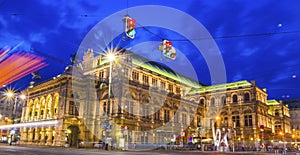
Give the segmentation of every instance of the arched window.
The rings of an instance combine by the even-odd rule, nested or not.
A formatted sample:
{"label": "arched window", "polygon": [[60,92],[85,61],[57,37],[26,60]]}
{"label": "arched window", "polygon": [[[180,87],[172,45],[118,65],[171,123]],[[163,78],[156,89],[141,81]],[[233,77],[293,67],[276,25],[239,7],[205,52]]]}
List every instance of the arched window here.
{"label": "arched window", "polygon": [[221,100],[222,105],[226,105],[226,98],[227,97],[223,96],[222,95]]}
{"label": "arched window", "polygon": [[204,105],[205,104],[205,100],[204,99],[200,99],[200,105]]}
{"label": "arched window", "polygon": [[245,93],[244,96],[244,102],[249,102],[250,101],[250,97],[249,93]]}
{"label": "arched window", "polygon": [[210,106],[215,106],[215,98],[211,98],[210,102]]}
{"label": "arched window", "polygon": [[238,98],[236,94],[235,93],[232,97],[232,101],[233,103],[237,103],[238,102]]}
{"label": "arched window", "polygon": [[277,108],[275,111],[275,116],[279,116],[279,110]]}

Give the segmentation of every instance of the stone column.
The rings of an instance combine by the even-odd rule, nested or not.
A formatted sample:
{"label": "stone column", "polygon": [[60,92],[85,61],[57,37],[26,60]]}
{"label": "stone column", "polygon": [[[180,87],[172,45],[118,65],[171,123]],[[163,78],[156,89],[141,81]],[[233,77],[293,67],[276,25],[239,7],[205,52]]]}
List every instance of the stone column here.
{"label": "stone column", "polygon": [[48,128],[48,130],[46,132],[47,139],[46,140],[46,145],[52,145],[52,130],[53,132],[52,128]]}
{"label": "stone column", "polygon": [[33,128],[30,128],[28,132],[28,143],[32,144],[30,143],[32,143],[33,135]]}
{"label": "stone column", "polygon": [[35,130],[35,134],[34,143],[39,144],[40,138],[40,128],[36,128]]}
{"label": "stone column", "polygon": [[40,145],[45,145],[46,140],[45,137],[46,133],[45,128],[41,128],[41,132],[40,130],[41,134]]}
{"label": "stone column", "polygon": [[27,143],[28,139],[28,128],[22,128],[24,129],[20,129],[21,133],[21,139],[20,139],[22,144],[23,144]]}

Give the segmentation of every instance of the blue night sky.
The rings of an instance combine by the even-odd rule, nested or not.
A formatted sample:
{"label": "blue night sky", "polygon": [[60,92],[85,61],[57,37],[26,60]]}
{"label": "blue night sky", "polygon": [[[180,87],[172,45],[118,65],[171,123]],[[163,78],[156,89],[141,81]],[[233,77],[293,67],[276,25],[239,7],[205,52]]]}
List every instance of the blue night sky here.
{"label": "blue night sky", "polygon": [[[158,5],[170,7],[180,10],[190,15],[199,21],[215,39],[217,45],[222,55],[226,70],[227,82],[232,82],[240,80],[256,80],[256,84],[262,88],[267,88],[269,99],[273,98],[277,99],[300,98],[300,59],[299,55],[300,43],[300,8],[300,1],[263,0],[259,1],[215,0],[173,0],[169,1],[155,0],[128,0],[128,7],[132,7],[144,5]],[[43,56],[47,59],[48,66],[39,71],[43,79],[48,79],[61,73],[70,61],[70,55],[76,53],[81,42],[90,30],[100,21],[114,13],[127,8],[127,1],[123,0],[71,0],[67,1],[59,0],[0,0],[0,47],[9,46],[14,46],[22,42],[19,48],[28,51],[33,48],[41,52],[35,54]],[[161,41],[161,37],[173,40],[173,46],[184,54],[194,67],[200,82],[210,85],[211,81],[207,64],[197,50],[189,41],[176,41],[184,38],[175,32],[155,27],[148,27],[147,31],[141,27],[137,29],[136,39],[118,43],[125,48],[147,41]],[[145,51],[133,51],[148,58],[159,61],[160,55],[153,45],[146,44],[149,48]],[[11,84],[17,89],[23,89],[30,83],[31,75]],[[180,68],[181,63],[179,58],[172,62],[168,60],[161,62],[171,66],[175,64],[179,65],[177,71],[189,76],[189,72],[184,69]],[[182,18],[182,28],[190,28]],[[270,33],[274,35],[266,35]]]}

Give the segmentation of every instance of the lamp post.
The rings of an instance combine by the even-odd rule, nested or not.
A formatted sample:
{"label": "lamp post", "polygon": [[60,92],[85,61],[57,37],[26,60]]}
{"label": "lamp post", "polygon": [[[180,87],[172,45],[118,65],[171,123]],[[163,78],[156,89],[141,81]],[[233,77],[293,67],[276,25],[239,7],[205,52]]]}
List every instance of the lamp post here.
{"label": "lamp post", "polygon": [[[11,113],[12,119],[12,124],[15,124],[15,120],[17,107],[17,102],[18,98],[23,99],[21,100],[25,100],[26,96],[23,94],[18,94],[16,93],[12,90],[8,90],[4,92],[5,96],[11,101],[12,99],[14,103],[13,104]],[[13,139],[13,135],[17,134],[16,133],[14,129],[13,128],[10,132],[10,146],[12,143]]]}
{"label": "lamp post", "polygon": [[202,127],[201,122],[198,122],[198,133],[200,137],[200,145],[201,151],[204,151],[204,149],[202,145]]}
{"label": "lamp post", "polygon": [[[109,121],[110,111],[111,95],[111,91],[112,75],[112,64],[116,57],[114,53],[110,52],[109,51],[106,55],[106,56],[109,61],[109,77],[108,81],[109,79],[108,88],[108,97],[107,112],[106,126],[106,130],[105,139],[107,144],[108,140],[108,136],[109,138],[108,133],[109,135],[108,129],[110,129],[110,125]],[[106,149],[108,149],[107,147]]]}
{"label": "lamp post", "polygon": [[235,137],[236,131],[235,130],[236,126],[236,122],[233,122],[233,153],[235,150]]}

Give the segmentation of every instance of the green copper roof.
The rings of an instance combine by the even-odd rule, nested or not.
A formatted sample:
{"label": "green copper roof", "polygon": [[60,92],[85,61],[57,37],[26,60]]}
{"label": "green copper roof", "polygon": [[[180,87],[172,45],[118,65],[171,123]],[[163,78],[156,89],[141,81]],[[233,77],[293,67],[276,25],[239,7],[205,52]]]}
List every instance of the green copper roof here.
{"label": "green copper roof", "polygon": [[276,100],[267,100],[267,105],[280,105],[280,103]]}
{"label": "green copper roof", "polygon": [[[204,86],[206,86],[205,85],[181,74],[175,72],[168,68],[163,66],[158,63],[151,61],[145,58],[130,51],[126,51],[126,55],[131,55],[132,57],[132,63],[137,66],[139,66],[143,68],[158,74],[174,80],[178,82],[186,85],[193,88],[200,88]],[[108,60],[104,58],[106,57],[100,56],[100,64],[101,66],[107,63],[109,63],[109,60]]]}
{"label": "green copper roof", "polygon": [[221,84],[210,86],[204,87],[199,89],[195,89],[189,92],[191,93],[188,94],[194,94],[201,93],[212,92],[221,90],[232,89],[236,89],[242,87],[242,88],[246,87],[250,87],[251,85],[252,84],[245,80],[242,81],[234,82],[231,83]]}
{"label": "green copper roof", "polygon": [[134,65],[141,66],[141,67],[156,73],[160,75],[162,75],[166,77],[174,80],[191,87],[196,88],[200,88],[204,86],[202,85],[195,80],[190,79],[178,73],[176,73],[170,69],[168,69],[154,62],[150,61],[144,61],[139,59],[135,57],[133,57],[132,62]]}

